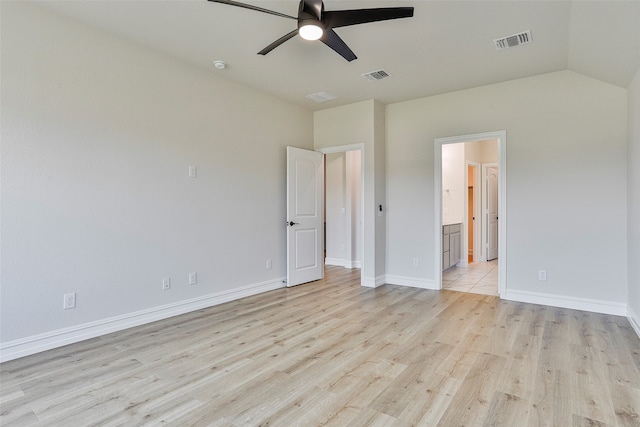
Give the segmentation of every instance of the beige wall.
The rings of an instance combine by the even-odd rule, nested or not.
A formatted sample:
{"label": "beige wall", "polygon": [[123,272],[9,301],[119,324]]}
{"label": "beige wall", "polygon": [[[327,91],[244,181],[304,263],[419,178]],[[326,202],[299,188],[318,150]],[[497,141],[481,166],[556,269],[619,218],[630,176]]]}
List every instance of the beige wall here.
{"label": "beige wall", "polygon": [[[88,332],[82,326],[92,322],[107,332],[116,317],[129,325],[181,309],[187,303],[207,304],[211,296],[282,286],[286,265],[285,228],[285,154],[287,145],[313,149],[313,113],[220,78],[209,72],[20,2],[2,2],[1,28],[2,190],[0,323],[2,344],[43,334],[47,341],[61,343]],[[62,310],[63,293],[77,292],[77,309]],[[187,286],[188,272],[198,272],[198,285]],[[161,285],[163,277],[171,277],[171,289],[163,292]],[[187,178],[188,166],[197,166],[197,179]],[[274,264],[271,270],[264,268],[268,259]]]}
{"label": "beige wall", "polygon": [[[387,221],[387,274],[430,279],[434,278],[434,223],[433,200],[434,138],[503,130],[507,131],[507,284],[513,298],[551,296],[560,301],[595,303],[602,302],[606,309],[623,311],[627,301],[626,270],[626,130],[626,90],[568,71],[564,71],[395,104],[387,106],[387,199],[389,206]],[[548,280],[544,282],[536,280],[539,268],[547,270]],[[424,261],[418,270],[408,267],[415,256]]]}
{"label": "beige wall", "polygon": [[376,101],[371,100],[324,110],[314,113],[314,142],[315,150],[355,144],[362,144],[364,148],[363,152],[364,160],[364,224],[363,283],[368,286],[383,284],[385,271],[385,216],[377,216],[378,205],[385,205],[385,166],[384,125],[384,106]]}

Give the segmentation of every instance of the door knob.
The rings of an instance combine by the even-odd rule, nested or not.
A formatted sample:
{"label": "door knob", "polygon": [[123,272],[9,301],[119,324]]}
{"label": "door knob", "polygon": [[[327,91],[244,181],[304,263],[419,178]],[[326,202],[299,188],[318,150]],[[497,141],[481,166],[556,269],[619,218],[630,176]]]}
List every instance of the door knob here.
{"label": "door knob", "polygon": [[300,223],[296,223],[292,221],[291,221],[287,223],[290,227],[291,226],[299,224]]}

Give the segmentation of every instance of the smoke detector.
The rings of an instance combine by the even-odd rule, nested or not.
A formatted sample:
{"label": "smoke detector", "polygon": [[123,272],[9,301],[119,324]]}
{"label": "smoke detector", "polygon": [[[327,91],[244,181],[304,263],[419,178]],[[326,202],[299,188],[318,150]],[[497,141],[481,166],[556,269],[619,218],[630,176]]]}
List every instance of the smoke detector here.
{"label": "smoke detector", "polygon": [[225,69],[227,66],[226,62],[221,60],[215,60],[214,62],[213,60],[213,65],[218,69]]}

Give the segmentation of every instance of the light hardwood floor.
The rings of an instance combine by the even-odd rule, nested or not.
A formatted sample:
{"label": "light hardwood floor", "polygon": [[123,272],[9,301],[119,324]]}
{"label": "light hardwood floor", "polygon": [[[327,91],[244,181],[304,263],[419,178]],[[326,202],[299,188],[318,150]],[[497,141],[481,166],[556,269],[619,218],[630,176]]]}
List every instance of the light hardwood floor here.
{"label": "light hardwood floor", "polygon": [[0,424],[56,426],[166,425],[187,426],[327,425],[340,426],[640,426],[640,341],[625,318],[505,301],[493,296],[445,291],[432,291],[388,285],[372,290],[359,287],[359,271],[328,266],[325,280],[292,288],[278,290],[1,364]]}

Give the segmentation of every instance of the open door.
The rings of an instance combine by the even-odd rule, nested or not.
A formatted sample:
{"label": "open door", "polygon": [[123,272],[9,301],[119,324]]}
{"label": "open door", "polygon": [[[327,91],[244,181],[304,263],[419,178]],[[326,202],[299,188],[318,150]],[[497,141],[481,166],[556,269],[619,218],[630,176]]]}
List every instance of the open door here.
{"label": "open door", "polygon": [[289,287],[323,278],[324,274],[323,210],[323,153],[291,147],[287,147],[287,283]]}
{"label": "open door", "polygon": [[487,201],[487,255],[487,261],[488,261],[498,258],[498,171],[497,167],[487,167],[486,171],[487,173],[486,181],[487,189],[486,193]]}

